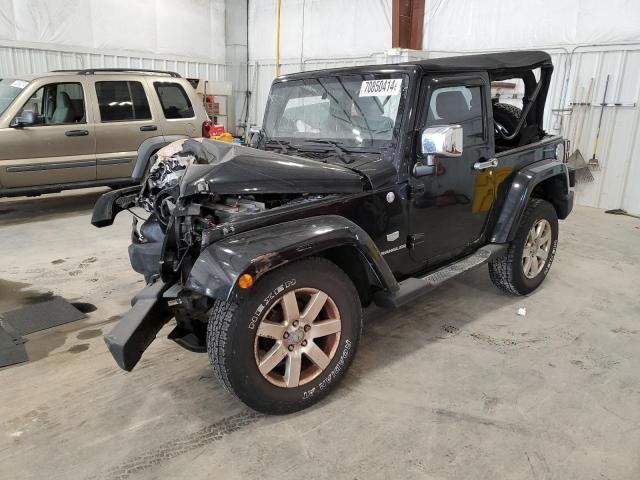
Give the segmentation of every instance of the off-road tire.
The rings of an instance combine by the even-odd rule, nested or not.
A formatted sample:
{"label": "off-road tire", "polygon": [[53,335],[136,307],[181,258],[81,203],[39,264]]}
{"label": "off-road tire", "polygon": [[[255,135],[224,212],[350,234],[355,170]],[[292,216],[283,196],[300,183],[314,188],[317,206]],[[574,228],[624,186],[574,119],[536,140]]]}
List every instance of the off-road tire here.
{"label": "off-road tire", "polygon": [[[286,265],[267,274],[254,285],[249,295],[239,304],[222,301],[216,301],[212,309],[207,330],[207,349],[210,361],[216,376],[225,388],[254,410],[268,414],[285,414],[305,409],[325,397],[341,380],[353,359],[359,343],[362,329],[362,309],[358,294],[349,277],[335,264],[323,258],[312,257]],[[319,289],[328,294],[339,310],[342,326],[336,351],[327,367],[315,378],[300,386],[288,388],[272,384],[260,373],[256,361],[254,347],[258,326],[261,320],[260,312],[265,312],[287,292],[304,287]]]}
{"label": "off-road tire", "polygon": [[[498,257],[489,263],[489,274],[492,282],[505,292],[515,295],[525,295],[531,293],[543,282],[553,262],[557,246],[558,236],[558,221],[555,209],[549,202],[536,198],[530,199],[521,219],[515,238],[510,244],[508,249],[502,256]],[[525,276],[522,260],[523,251],[529,231],[539,219],[546,219],[551,226],[552,234],[550,250],[545,264],[541,271],[532,279]]]}
{"label": "off-road tire", "polygon": [[[494,123],[501,125],[505,128],[510,136],[516,129],[522,113],[522,110],[512,105],[503,103],[495,103],[493,106],[493,113]],[[496,134],[496,143],[505,146],[517,146],[520,134],[511,140],[505,140],[498,134]],[[521,133],[526,125],[526,120],[523,124],[521,131]]]}

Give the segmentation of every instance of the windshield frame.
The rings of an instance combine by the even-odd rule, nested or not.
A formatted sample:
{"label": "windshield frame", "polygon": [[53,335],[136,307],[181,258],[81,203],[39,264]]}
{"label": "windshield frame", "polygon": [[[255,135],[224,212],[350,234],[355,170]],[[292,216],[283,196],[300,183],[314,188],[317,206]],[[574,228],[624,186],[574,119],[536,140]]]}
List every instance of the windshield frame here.
{"label": "windshield frame", "polygon": [[[0,116],[4,115],[24,90],[27,89],[31,82],[23,79],[11,77],[12,78],[0,78],[0,87],[4,86],[8,88],[12,88],[16,90],[15,94],[13,98],[9,97],[4,97],[9,100],[10,100],[7,104],[3,106],[2,99],[0,99]],[[17,87],[12,85],[18,82],[23,86]]]}
{"label": "windshield frame", "polygon": [[[321,143],[336,143],[347,151],[379,151],[396,146],[398,133],[401,129],[405,116],[405,111],[408,101],[408,95],[411,84],[411,73],[404,70],[367,70],[360,72],[356,71],[342,72],[321,71],[314,75],[306,75],[299,78],[284,78],[276,80],[272,85],[269,94],[263,117],[263,129],[265,142],[281,142],[294,149],[319,148]],[[285,88],[281,85],[292,84],[298,85],[310,82],[316,82],[322,85],[322,80],[337,80],[341,83],[354,78],[359,76],[358,81],[399,79],[402,83],[400,89],[398,105],[390,138],[386,139],[371,139],[360,144],[346,142],[342,139],[326,135],[322,136],[311,135],[307,137],[295,136],[270,136],[268,130],[264,128],[273,106],[273,92],[275,88]],[[283,118],[284,107],[279,112],[278,120]],[[333,149],[332,145],[327,145],[328,149]],[[347,92],[348,97],[353,97]]]}

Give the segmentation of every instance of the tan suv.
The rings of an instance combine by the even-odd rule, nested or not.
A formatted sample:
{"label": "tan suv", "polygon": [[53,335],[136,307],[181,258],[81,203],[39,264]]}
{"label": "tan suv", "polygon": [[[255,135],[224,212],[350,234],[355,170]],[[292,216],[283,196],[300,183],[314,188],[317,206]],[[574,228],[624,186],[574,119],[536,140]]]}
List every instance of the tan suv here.
{"label": "tan suv", "polygon": [[161,147],[180,138],[210,136],[211,123],[191,84],[177,73],[147,70],[93,69],[77,71],[57,71],[41,75],[0,79],[0,196],[33,195],[70,189],[105,185],[120,186],[140,182],[146,170],[151,156]]}

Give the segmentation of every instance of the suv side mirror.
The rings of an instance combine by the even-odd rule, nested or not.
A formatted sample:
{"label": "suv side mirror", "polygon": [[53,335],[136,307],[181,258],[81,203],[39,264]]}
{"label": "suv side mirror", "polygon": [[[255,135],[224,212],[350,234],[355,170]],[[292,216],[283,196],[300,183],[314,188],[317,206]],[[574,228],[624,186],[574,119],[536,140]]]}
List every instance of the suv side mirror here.
{"label": "suv side mirror", "polygon": [[265,134],[264,129],[260,128],[251,128],[250,130],[251,136],[249,140],[249,147],[260,149],[262,145],[265,138]]}
{"label": "suv side mirror", "polygon": [[23,111],[21,116],[15,117],[13,121],[10,126],[14,128],[20,128],[26,126],[34,125],[36,122],[36,116],[35,112],[31,111]]}
{"label": "suv side mirror", "polygon": [[416,162],[413,169],[414,176],[422,176],[434,174],[437,168],[436,159],[437,155],[448,157],[458,157],[462,155],[463,147],[463,128],[459,125],[450,125],[448,126],[435,126],[426,128],[421,135],[421,146],[420,153],[426,160]]}
{"label": "suv side mirror", "polygon": [[434,155],[439,155],[447,157],[458,157],[462,155],[463,149],[463,128],[459,125],[450,125],[448,126],[435,126],[426,128],[422,133],[421,138],[421,152],[423,156]]}

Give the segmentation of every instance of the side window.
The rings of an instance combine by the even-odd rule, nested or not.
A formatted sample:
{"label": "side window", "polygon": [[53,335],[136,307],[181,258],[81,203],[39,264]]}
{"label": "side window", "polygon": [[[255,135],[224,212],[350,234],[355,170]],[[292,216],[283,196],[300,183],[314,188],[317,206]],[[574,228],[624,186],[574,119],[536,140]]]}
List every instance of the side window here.
{"label": "side window", "polygon": [[20,116],[26,111],[31,111],[35,113],[36,117],[36,125],[56,125],[82,123],[86,123],[84,96],[81,84],[77,83],[54,83],[43,86],[39,89],[28,99],[18,116]]}
{"label": "side window", "polygon": [[141,83],[136,81],[100,81],[95,83],[96,92],[97,94],[101,120],[103,122],[127,121],[136,120],[149,120],[152,118],[148,101]]}
{"label": "side window", "polygon": [[445,87],[436,89],[431,96],[427,118],[427,126],[459,124],[463,127],[464,137],[464,146],[471,146],[484,142],[484,125],[482,111],[482,89],[478,86],[456,86],[454,87]]}
{"label": "side window", "polygon": [[165,118],[169,119],[192,118],[195,116],[191,103],[187,94],[181,85],[176,83],[159,82],[155,82],[154,85],[160,101],[164,114]]}

